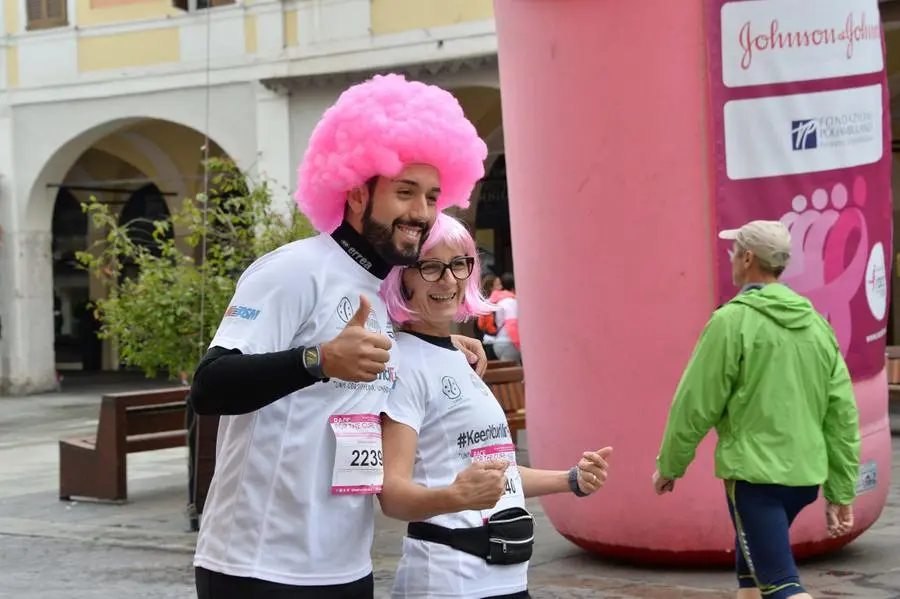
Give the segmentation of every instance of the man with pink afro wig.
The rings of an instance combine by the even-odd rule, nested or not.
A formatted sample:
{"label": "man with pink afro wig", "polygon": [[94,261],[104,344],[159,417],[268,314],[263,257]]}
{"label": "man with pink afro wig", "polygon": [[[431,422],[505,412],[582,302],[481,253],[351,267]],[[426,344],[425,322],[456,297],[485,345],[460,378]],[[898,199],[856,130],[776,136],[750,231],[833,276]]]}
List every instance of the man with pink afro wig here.
{"label": "man with pink afro wig", "polygon": [[325,114],[313,133],[298,173],[298,188],[295,197],[299,207],[317,230],[331,233],[344,218],[347,191],[364,185],[373,177],[397,177],[408,166],[414,164],[431,165],[440,178],[440,194],[435,197],[438,212],[454,205],[466,209],[474,185],[483,175],[487,149],[454,96],[441,88],[419,82],[408,82],[401,74],[378,75],[366,83],[349,88]]}
{"label": "man with pink afro wig", "polygon": [[[299,171],[297,203],[321,235],[287,244],[253,262],[239,278],[232,300],[194,378],[189,401],[198,414],[219,415],[216,466],[202,518],[194,561],[198,599],[330,599],[373,599],[374,582],[370,552],[374,529],[374,495],[381,492],[383,479],[380,414],[399,376],[401,363],[391,322],[378,289],[393,266],[414,264],[439,212],[449,206],[466,206],[474,186],[482,176],[486,147],[452,95],[436,87],[390,75],[377,76],[344,92],[315,129]],[[487,364],[479,341],[454,335],[453,339],[480,375]]]}

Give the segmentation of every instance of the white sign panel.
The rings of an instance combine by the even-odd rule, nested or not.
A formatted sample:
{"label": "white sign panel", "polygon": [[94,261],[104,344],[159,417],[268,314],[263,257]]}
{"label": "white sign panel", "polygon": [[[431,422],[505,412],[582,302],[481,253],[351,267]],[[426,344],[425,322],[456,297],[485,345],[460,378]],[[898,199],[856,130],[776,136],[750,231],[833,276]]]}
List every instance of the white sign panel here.
{"label": "white sign panel", "polygon": [[731,101],[724,105],[726,171],[730,179],[737,180],[817,172],[876,163],[883,156],[882,107],[883,92],[881,84],[870,86],[823,92]]}
{"label": "white sign panel", "polygon": [[723,4],[721,14],[723,83],[728,87],[733,87],[815,80],[877,72],[884,68],[878,0],[747,0]]}

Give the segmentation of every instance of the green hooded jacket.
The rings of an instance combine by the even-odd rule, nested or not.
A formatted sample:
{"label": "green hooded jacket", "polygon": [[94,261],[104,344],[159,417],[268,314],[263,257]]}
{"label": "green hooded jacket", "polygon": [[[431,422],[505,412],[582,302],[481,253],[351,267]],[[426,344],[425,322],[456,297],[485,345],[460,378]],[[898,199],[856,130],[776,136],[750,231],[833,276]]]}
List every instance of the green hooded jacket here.
{"label": "green hooded jacket", "polygon": [[715,455],[715,475],[721,479],[790,486],[824,485],[824,497],[833,504],[851,504],[855,497],[859,465],[860,439],[858,411],[849,374],[830,325],[813,307],[810,302],[781,284],[773,284],[742,293],[716,311],[703,331],[675,393],[657,462],[660,475],[673,480],[682,477],[695,456],[696,448],[711,428],[715,427],[719,437]]}

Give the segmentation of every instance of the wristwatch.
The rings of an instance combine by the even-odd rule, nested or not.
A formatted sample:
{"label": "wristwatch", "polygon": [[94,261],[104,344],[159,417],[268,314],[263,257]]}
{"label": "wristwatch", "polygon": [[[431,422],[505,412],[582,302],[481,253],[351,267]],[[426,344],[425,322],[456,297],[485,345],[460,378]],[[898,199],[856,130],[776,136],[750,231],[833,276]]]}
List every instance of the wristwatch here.
{"label": "wristwatch", "polygon": [[322,356],[319,345],[302,348],[302,362],[304,367],[311,376],[323,382],[330,380],[325,375],[323,371],[323,363]]}
{"label": "wristwatch", "polygon": [[578,482],[578,467],[574,465],[568,472],[568,482],[570,490],[578,497],[587,497],[590,493],[584,493],[580,488]]}

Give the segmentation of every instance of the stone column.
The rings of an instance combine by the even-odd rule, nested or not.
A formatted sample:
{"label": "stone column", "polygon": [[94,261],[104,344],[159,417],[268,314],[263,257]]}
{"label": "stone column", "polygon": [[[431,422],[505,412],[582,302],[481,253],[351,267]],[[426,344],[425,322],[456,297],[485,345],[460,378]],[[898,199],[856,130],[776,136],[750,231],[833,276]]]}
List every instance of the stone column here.
{"label": "stone column", "polygon": [[283,201],[285,214],[297,209],[293,197],[296,187],[296,172],[307,146],[309,137],[327,108],[333,104],[342,90],[335,88],[325,88],[313,86],[287,84],[270,89],[260,84],[256,90],[256,103],[257,171],[264,176],[274,188],[276,198]]}
{"label": "stone column", "polygon": [[291,158],[290,95],[286,89],[270,89],[262,85],[257,85],[256,92],[257,149],[257,172],[271,187],[280,208],[287,214],[296,208],[291,196],[293,192],[295,176]]}
{"label": "stone column", "polygon": [[9,311],[7,307],[11,300],[9,291],[11,276],[11,265],[8,259],[8,250],[5,249],[6,239],[6,227],[10,226],[10,221],[5,218],[7,212],[1,208],[5,198],[0,194],[0,397],[7,392],[9,367],[8,350],[6,339],[9,335],[8,325],[9,321]]}
{"label": "stone column", "polygon": [[27,202],[32,198],[17,197],[16,173],[13,149],[14,141],[10,114],[6,110],[0,117],[0,225],[3,229],[0,251],[0,346],[0,394],[20,395],[50,390],[56,387],[52,288],[51,236],[49,219],[45,222],[46,230],[30,230],[24,225]]}
{"label": "stone column", "polygon": [[52,390],[56,384],[53,320],[51,242],[51,231],[14,231],[6,233],[4,253],[7,257],[4,272],[5,307],[3,339],[5,354],[3,360],[7,366],[2,383],[4,393],[19,395]]}
{"label": "stone column", "polygon": [[0,396],[11,392],[11,355],[13,332],[12,321],[12,303],[15,297],[13,282],[13,259],[15,255],[12,236],[16,228],[16,206],[15,187],[12,177],[15,172],[12,159],[11,137],[12,129],[9,115],[0,116]]}

